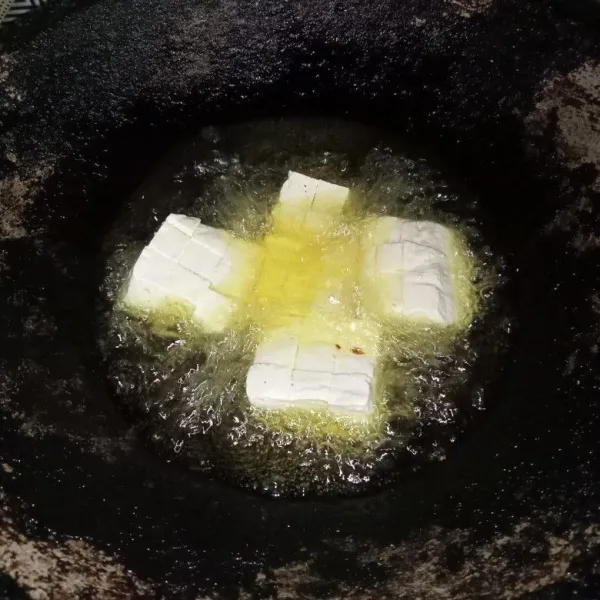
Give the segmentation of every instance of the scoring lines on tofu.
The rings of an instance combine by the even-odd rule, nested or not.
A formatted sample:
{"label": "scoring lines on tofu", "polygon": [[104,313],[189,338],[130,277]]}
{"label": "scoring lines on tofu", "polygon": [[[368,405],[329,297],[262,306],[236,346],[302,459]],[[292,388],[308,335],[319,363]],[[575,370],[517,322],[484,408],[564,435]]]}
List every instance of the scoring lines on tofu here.
{"label": "scoring lines on tofu", "polygon": [[[255,275],[260,267],[261,244],[239,241],[226,231],[203,225],[198,218],[171,213],[142,252],[132,271],[125,296],[125,302],[141,308],[154,308],[169,299],[184,301],[192,306],[194,319],[208,332],[223,331],[228,325],[239,300],[251,291]],[[449,324],[457,317],[449,256],[452,251],[450,231],[443,226],[429,221],[414,221],[392,217],[380,217],[369,220],[360,241],[356,262],[361,283],[377,301],[366,307],[374,313],[383,311],[387,316]],[[369,415],[373,407],[375,357],[356,349],[343,349],[337,344],[308,344],[288,335],[277,337],[267,330],[246,377],[246,391],[251,404],[271,408],[326,405],[335,412]],[[281,240],[300,223],[316,233],[337,222],[349,198],[349,189],[290,171],[273,212],[275,227],[282,225],[276,239]]]}

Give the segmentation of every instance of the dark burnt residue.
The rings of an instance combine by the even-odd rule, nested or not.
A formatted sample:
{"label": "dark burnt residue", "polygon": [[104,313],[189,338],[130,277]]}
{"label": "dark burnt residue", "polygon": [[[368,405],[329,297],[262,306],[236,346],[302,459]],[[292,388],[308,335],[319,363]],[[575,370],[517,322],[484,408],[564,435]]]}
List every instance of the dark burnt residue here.
{"label": "dark burnt residue", "polygon": [[[580,138],[581,118],[590,120],[586,139],[594,139],[600,53],[593,30],[547,3],[451,1],[374,2],[346,1],[267,2],[167,0],[102,0],[60,5],[13,32],[2,32],[5,53],[0,62],[0,153],[2,232],[0,247],[0,387],[2,512],[0,584],[39,597],[89,597],[94,586],[98,597],[323,598],[527,598],[590,597],[597,581],[599,500],[597,373],[590,368],[597,356],[600,272],[594,230],[597,219],[597,151]],[[187,129],[219,120],[299,112],[346,115],[406,131],[411,140],[433,148],[451,174],[487,200],[490,214],[488,237],[519,268],[522,319],[519,346],[499,394],[503,401],[478,432],[421,478],[373,497],[328,503],[269,501],[182,473],[136,446],[136,431],[109,400],[88,322],[96,297],[89,262],[121,199],[136,185],[147,164]]]}

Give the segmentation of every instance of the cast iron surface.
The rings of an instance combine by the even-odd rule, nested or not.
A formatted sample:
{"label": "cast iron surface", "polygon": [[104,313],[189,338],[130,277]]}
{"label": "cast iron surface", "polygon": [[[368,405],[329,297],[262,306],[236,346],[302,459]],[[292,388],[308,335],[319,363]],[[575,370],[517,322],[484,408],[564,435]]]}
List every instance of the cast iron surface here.
{"label": "cast iron surface", "polygon": [[[567,13],[562,3],[470,0],[345,1],[266,2],[169,0],[101,0],[56,5],[4,34],[0,67],[0,211],[0,327],[0,461],[1,467],[0,589],[7,597],[66,598],[180,597],[185,598],[595,598],[600,579],[598,408],[597,340],[600,329],[598,206],[600,51],[592,22]],[[134,189],[148,164],[183,133],[207,122],[303,112],[347,116],[407,132],[408,139],[432,149],[449,174],[485,200],[489,243],[507,255],[515,275],[512,291],[517,300],[518,341],[497,395],[499,404],[447,460],[396,488],[362,499],[327,501],[273,501],[195,477],[147,450],[107,394],[90,325],[99,279],[98,246],[120,202]]]}

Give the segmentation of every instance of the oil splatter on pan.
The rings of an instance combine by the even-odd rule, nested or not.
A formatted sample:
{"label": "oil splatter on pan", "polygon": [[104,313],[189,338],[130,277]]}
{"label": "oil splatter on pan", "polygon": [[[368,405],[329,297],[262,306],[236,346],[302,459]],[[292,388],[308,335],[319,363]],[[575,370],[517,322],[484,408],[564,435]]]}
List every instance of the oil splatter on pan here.
{"label": "oil splatter on pan", "polygon": [[[7,597],[84,597],[94,588],[98,597],[323,598],[593,598],[598,581],[599,432],[597,356],[599,326],[597,113],[600,72],[594,6],[571,13],[565,3],[414,1],[402,8],[383,0],[366,13],[363,2],[266,2],[258,9],[243,2],[143,1],[52,2],[41,22],[3,29],[0,68],[0,206],[2,213],[0,252],[0,320],[4,337],[0,349],[1,471],[0,588]],[[101,248],[122,207],[158,158],[184,135],[210,125],[209,138],[225,122],[298,114],[337,117],[395,131],[436,166],[453,187],[480,199],[484,240],[507,263],[507,296],[515,310],[510,351],[485,415],[442,460],[370,496],[323,501],[312,499],[273,501],[195,473],[139,441],[149,432],[113,401],[89,315],[97,309]]]}

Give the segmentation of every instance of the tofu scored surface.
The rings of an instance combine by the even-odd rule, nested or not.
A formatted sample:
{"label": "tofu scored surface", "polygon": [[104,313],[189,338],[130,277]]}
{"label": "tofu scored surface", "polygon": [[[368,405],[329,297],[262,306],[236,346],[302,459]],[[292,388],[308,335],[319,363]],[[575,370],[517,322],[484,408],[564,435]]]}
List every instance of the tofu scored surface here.
{"label": "tofu scored surface", "polygon": [[[337,242],[331,256],[313,241],[324,231],[339,221],[349,197],[349,189],[290,171],[273,214],[273,229],[259,245],[236,239],[225,231],[203,225],[197,218],[176,214],[169,215],[141,254],[132,271],[124,302],[143,308],[152,308],[171,298],[191,304],[194,319],[208,331],[221,331],[229,325],[239,300],[252,291],[262,315],[280,312],[286,318],[269,320],[264,342],[259,344],[246,378],[246,391],[251,404],[267,408],[328,407],[331,411],[366,416],[373,408],[376,345],[359,345],[368,354],[356,354],[335,344],[300,341],[310,339],[323,339],[340,334],[340,326],[353,315],[353,269],[348,275],[348,290],[343,277],[346,261],[337,259],[342,255],[357,267],[357,276],[362,279],[367,308],[399,317],[444,324],[453,322],[455,311],[449,256],[451,233],[440,224],[387,217],[373,219],[361,241],[354,238]],[[305,319],[318,331],[317,337],[306,337]],[[286,332],[274,331],[280,321],[289,326]]]}
{"label": "tofu scored surface", "polygon": [[413,221],[391,217],[374,219],[367,231],[363,245],[363,280],[376,287],[379,297],[372,308],[391,315],[443,324],[452,323],[455,318],[455,309],[449,258],[450,232],[441,225],[427,221]]}
{"label": "tofu scored surface", "polygon": [[318,232],[326,229],[337,221],[349,197],[349,189],[342,186],[306,176],[297,172],[289,171],[288,178],[282,187],[278,203],[274,210],[274,217],[276,226],[285,228],[300,224]]}
{"label": "tofu scored surface", "polygon": [[368,415],[372,409],[375,360],[373,356],[359,355],[339,349],[333,344],[304,344],[292,338],[266,341],[258,345],[255,359],[247,375],[246,389],[249,400],[253,405],[270,408],[326,406],[334,412],[352,413],[360,415]]}
{"label": "tofu scored surface", "polygon": [[[240,252],[236,241],[224,231],[201,224],[199,219],[171,213],[163,223],[150,242],[143,250],[133,268],[124,298],[125,303],[142,309],[158,307],[167,300],[183,301],[191,305],[193,311],[192,318],[203,326],[206,331],[220,331],[226,327],[236,307],[236,298],[243,293],[250,283],[248,273],[252,272],[255,255],[250,251]],[[233,285],[224,285],[228,280],[235,280]]]}

